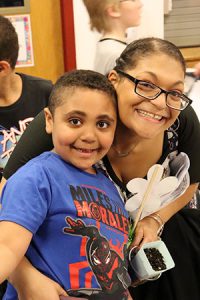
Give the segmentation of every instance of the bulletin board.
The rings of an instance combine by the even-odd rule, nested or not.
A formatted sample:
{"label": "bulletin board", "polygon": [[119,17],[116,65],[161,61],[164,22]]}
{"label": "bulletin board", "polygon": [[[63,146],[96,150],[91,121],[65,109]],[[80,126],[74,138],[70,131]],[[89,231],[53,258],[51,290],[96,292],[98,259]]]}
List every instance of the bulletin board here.
{"label": "bulletin board", "polygon": [[8,14],[12,15],[17,14],[30,13],[30,0],[1,0],[0,3],[0,14]]}

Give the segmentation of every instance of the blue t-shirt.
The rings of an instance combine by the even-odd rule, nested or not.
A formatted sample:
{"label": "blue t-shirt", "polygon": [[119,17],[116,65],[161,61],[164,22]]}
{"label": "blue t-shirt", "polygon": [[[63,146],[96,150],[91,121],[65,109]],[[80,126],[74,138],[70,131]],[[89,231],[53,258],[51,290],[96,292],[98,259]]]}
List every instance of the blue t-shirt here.
{"label": "blue t-shirt", "polygon": [[[126,292],[127,287],[130,283],[127,271],[125,250],[127,241],[128,225],[128,214],[124,207],[123,201],[113,183],[100,171],[95,174],[89,174],[67,163],[56,154],[52,152],[46,152],[33,159],[15,173],[8,181],[2,195],[2,208],[0,219],[14,222],[24,227],[33,233],[33,238],[27,252],[26,256],[37,269],[57,282],[71,295],[88,294],[96,294],[95,299],[110,299],[111,295],[118,299],[127,299]],[[4,299],[17,299],[16,296],[10,296],[6,295]]]}

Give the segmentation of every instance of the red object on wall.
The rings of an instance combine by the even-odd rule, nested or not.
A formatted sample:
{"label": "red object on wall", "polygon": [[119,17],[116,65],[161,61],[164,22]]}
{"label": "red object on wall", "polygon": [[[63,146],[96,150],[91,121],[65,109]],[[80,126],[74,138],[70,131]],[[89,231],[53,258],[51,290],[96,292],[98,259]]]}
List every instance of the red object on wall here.
{"label": "red object on wall", "polygon": [[63,44],[64,58],[64,65],[65,71],[69,71],[76,68],[76,51],[75,42],[74,23],[73,2],[73,0],[60,0],[61,11],[62,25]]}

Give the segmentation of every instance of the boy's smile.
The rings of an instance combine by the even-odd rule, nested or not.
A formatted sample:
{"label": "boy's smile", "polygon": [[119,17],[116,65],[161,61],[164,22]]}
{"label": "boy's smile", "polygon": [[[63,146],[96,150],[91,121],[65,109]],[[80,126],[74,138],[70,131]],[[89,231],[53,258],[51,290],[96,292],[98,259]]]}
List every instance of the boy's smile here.
{"label": "boy's smile", "polygon": [[108,151],[113,141],[116,124],[116,108],[114,102],[106,93],[96,90],[91,90],[87,88],[78,88],[72,93],[68,93],[64,92],[62,95],[62,104],[56,108],[53,117],[47,108],[45,109],[46,119],[46,129],[48,133],[52,133],[54,147],[54,151],[61,156],[64,160],[85,171],[92,173],[94,173],[92,166],[104,156]]}

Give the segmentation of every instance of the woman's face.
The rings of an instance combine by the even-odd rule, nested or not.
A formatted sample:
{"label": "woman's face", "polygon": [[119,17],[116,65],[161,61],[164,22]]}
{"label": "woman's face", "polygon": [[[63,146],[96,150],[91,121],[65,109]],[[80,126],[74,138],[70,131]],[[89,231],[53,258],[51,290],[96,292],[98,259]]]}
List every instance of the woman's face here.
{"label": "woman's face", "polygon": [[[180,112],[166,106],[166,95],[163,93],[157,98],[153,100],[146,99],[136,94],[134,90],[136,85],[128,79],[120,75],[120,77],[114,70],[109,74],[109,78],[115,86],[117,92],[118,98],[119,116],[122,123],[125,127],[139,137],[149,139],[153,138],[162,133],[172,125],[177,118]],[[184,72],[181,64],[174,59],[166,55],[157,55],[159,54],[149,56],[140,60],[135,68],[127,70],[125,72],[138,79],[152,83],[167,91],[174,91],[183,93],[184,87]]]}

